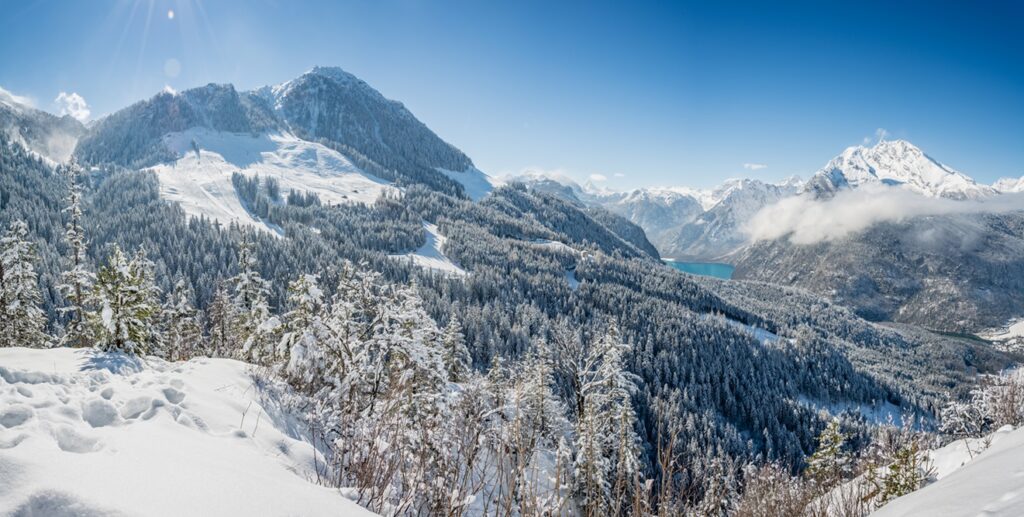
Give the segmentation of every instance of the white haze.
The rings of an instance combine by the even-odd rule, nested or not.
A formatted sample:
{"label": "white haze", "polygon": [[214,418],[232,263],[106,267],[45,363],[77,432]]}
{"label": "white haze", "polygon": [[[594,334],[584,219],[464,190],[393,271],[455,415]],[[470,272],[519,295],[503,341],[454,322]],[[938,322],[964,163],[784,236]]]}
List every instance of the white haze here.
{"label": "white haze", "polygon": [[856,189],[842,191],[829,200],[818,200],[806,195],[790,197],[762,209],[745,225],[744,230],[753,241],[777,239],[788,236],[790,241],[796,244],[808,244],[839,239],[866,229],[875,224],[885,222],[898,222],[914,217],[977,213],[998,213],[1024,210],[1024,194],[1005,194],[992,197],[985,200],[959,201],[941,198],[929,198],[905,189],[885,186],[866,185]]}

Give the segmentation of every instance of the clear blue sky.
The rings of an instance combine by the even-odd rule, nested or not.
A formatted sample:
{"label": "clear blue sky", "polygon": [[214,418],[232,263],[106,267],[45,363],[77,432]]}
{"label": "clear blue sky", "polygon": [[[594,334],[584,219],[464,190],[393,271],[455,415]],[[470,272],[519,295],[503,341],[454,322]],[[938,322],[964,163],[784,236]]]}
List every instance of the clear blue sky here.
{"label": "clear blue sky", "polygon": [[[96,118],[156,93],[166,85],[179,90],[211,82],[231,82],[241,89],[282,82],[318,64],[341,66],[407,107],[438,134],[470,155],[481,169],[494,175],[530,167],[562,170],[582,181],[594,173],[608,177],[608,186],[677,185],[710,186],[726,178],[745,175],[775,180],[791,174],[809,175],[834,155],[885,127],[890,136],[908,138],[936,158],[986,182],[1024,172],[1024,2],[713,2],[586,2],[377,0],[304,2],[300,1],[154,0],[37,1],[3,2],[0,18],[0,87],[35,100],[37,106],[55,112],[60,91],[80,93]],[[745,170],[743,163],[768,165],[758,170]]]}

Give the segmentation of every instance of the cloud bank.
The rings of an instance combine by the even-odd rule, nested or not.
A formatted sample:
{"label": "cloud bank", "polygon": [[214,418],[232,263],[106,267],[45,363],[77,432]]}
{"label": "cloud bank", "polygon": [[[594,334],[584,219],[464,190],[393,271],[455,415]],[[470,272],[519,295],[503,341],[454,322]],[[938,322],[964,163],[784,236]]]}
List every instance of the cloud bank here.
{"label": "cloud bank", "polygon": [[741,166],[745,169],[754,171],[764,169],[768,167],[766,164],[756,163],[745,163]]}
{"label": "cloud bank", "polygon": [[69,93],[61,91],[54,102],[59,106],[59,116],[69,115],[74,118],[83,123],[87,121],[91,112],[84,98],[75,92]]}
{"label": "cloud bank", "polygon": [[595,182],[602,182],[607,181],[608,177],[602,174],[595,173],[589,175],[589,180]]}
{"label": "cloud bank", "polygon": [[762,209],[751,218],[743,228],[753,241],[778,239],[784,237],[796,244],[809,244],[840,239],[883,222],[898,222],[914,217],[977,213],[1001,213],[1024,210],[1024,194],[1003,194],[981,201],[957,201],[940,198],[929,198],[905,189],[882,186],[865,185],[857,189],[842,191],[829,200],[817,200],[805,195],[790,197]]}

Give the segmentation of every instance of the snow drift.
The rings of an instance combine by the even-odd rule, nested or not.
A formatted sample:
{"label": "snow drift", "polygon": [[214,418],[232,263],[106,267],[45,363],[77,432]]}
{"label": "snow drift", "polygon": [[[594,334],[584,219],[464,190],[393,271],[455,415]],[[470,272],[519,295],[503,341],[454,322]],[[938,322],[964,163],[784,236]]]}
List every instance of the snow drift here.
{"label": "snow drift", "polygon": [[[894,500],[873,514],[879,517],[898,516],[902,517],[943,515],[948,517],[985,515],[990,516],[1024,516],[1024,428],[1014,430],[1008,426],[982,440],[971,439],[971,448],[976,452],[970,453],[962,439],[927,454],[936,468],[937,481],[921,489]],[[981,442],[990,442],[990,446],[981,453],[976,451],[984,446]]]}
{"label": "snow drift", "polygon": [[272,390],[264,390],[251,373],[251,365],[233,360],[199,358],[175,364],[155,358],[144,359],[86,349],[50,349],[0,348],[0,514],[90,516],[123,515],[321,515],[339,516],[374,515],[332,489],[315,484],[315,463],[324,460],[305,437],[303,426],[276,403]]}

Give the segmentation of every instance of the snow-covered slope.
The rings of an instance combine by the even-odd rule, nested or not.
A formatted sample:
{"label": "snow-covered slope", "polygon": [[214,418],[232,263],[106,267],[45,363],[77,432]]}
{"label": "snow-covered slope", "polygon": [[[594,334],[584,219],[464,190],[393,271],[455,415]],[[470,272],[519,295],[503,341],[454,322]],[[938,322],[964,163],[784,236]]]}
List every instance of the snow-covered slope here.
{"label": "snow-covered slope", "polygon": [[1017,178],[1002,178],[996,181],[993,185],[994,189],[1003,193],[1011,193],[1024,192],[1024,176]]}
{"label": "snow-covered slope", "polygon": [[467,272],[448,258],[442,250],[447,239],[440,232],[436,225],[424,222],[423,226],[426,233],[426,243],[415,251],[406,254],[392,255],[393,258],[407,260],[421,267],[456,276],[465,276]]}
{"label": "snow-covered slope", "polygon": [[140,359],[88,349],[33,350],[21,348],[0,348],[0,515],[95,516],[263,515],[344,516],[373,515],[333,489],[317,485],[314,461],[324,461],[303,434],[303,427],[275,402],[273,395],[256,384],[247,364],[232,360],[199,358],[183,363],[169,363],[156,358]]}
{"label": "snow-covered slope", "polygon": [[[1024,428],[1013,430],[1007,427],[990,435],[991,446],[981,452],[970,453],[962,440],[953,442],[947,446],[929,453],[929,457],[936,468],[937,481],[921,489],[890,502],[872,515],[879,517],[928,517],[941,515],[945,517],[992,516],[1024,516]],[[981,448],[980,440],[975,440],[972,448]]]}
{"label": "snow-covered slope", "polygon": [[267,133],[256,136],[216,131],[203,128],[194,128],[164,136],[164,145],[179,159],[152,167],[160,182],[161,195],[169,200],[179,202],[188,215],[208,217],[224,224],[235,222],[280,233],[279,229],[260,220],[246,210],[232,183],[232,173],[277,179],[284,194],[293,189],[317,194],[323,204],[336,204],[354,202],[371,203],[383,193],[394,189],[389,183],[362,171],[343,155],[320,144],[306,141],[287,133]]}
{"label": "snow-covered slope", "polygon": [[857,146],[848,148],[817,172],[806,184],[804,191],[827,195],[841,188],[851,188],[870,183],[880,183],[903,187],[931,197],[943,197],[955,199],[975,199],[989,196],[997,192],[991,187],[976,183],[972,178],[933,159],[908,141],[903,140],[883,141],[871,147]]}
{"label": "snow-covered slope", "polygon": [[447,177],[457,182],[463,186],[465,192],[472,200],[477,201],[482,199],[493,190],[496,186],[500,186],[500,182],[489,176],[478,169],[472,166],[463,171],[453,171],[442,168],[436,169]]}

